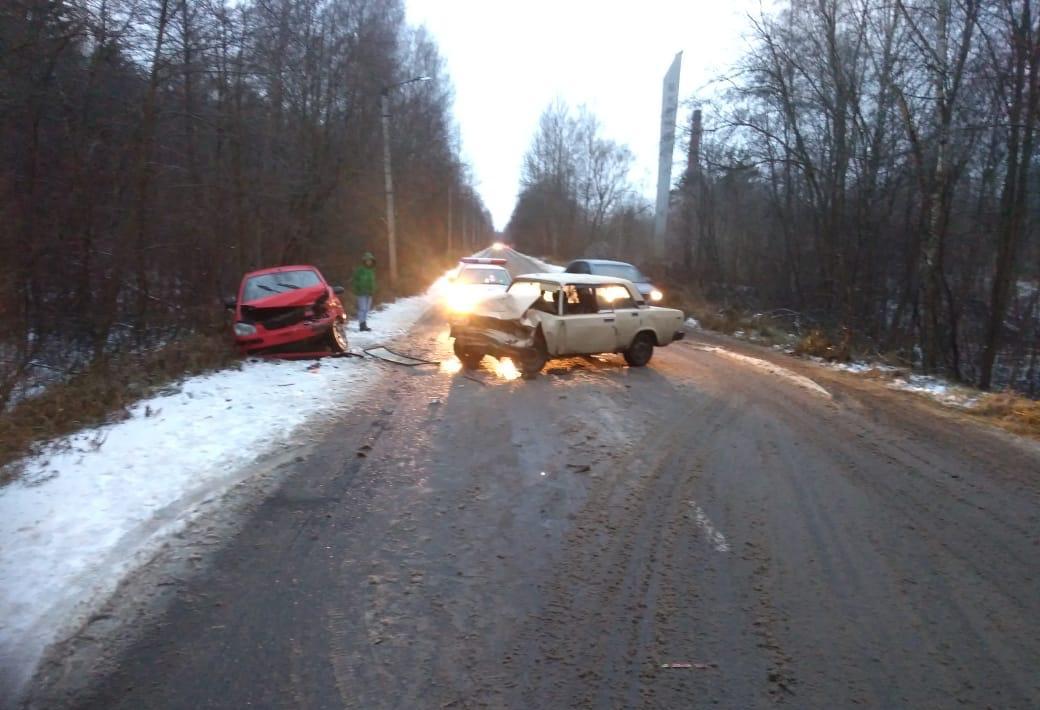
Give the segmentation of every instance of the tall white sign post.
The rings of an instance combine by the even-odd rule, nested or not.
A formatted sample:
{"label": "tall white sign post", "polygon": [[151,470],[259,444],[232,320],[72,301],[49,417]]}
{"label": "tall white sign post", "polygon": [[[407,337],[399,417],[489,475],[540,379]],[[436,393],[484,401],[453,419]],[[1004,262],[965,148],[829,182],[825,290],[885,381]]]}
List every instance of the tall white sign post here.
{"label": "tall white sign post", "polygon": [[664,77],[663,86],[659,154],[659,168],[655,216],[653,252],[658,259],[663,258],[665,253],[674,144],[678,104],[679,82],[682,56],[682,52],[678,52]]}

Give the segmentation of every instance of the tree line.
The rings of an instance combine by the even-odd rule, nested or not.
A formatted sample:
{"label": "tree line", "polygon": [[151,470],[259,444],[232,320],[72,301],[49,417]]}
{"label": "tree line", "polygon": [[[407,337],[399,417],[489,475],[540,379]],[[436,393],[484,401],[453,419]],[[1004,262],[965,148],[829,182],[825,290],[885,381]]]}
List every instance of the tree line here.
{"label": "tree line", "polygon": [[639,253],[643,250],[645,219],[651,216],[649,206],[633,187],[630,178],[634,157],[628,148],[604,136],[598,118],[583,106],[573,110],[564,100],[556,99],[544,110],[530,146],[523,159],[519,196],[505,233],[517,247],[529,253],[561,258],[587,253],[601,255]]}
{"label": "tree line", "polygon": [[407,25],[402,0],[8,0],[0,8],[0,324],[5,335],[0,356],[0,405],[30,368],[44,360],[63,367],[103,357],[120,348],[150,346],[218,319],[220,298],[233,292],[243,271],[292,261],[316,263],[331,280],[344,281],[363,250],[372,250],[385,265],[385,208],[379,97],[383,88],[418,75],[433,79],[391,91],[391,140],[403,289],[428,284],[430,270],[467,246],[487,241],[492,223],[459,156],[457,131],[451,115],[452,87],[433,39],[422,29]]}
{"label": "tree line", "polygon": [[717,285],[753,285],[763,302],[818,312],[825,320],[850,328],[884,349],[896,349],[922,367],[989,388],[993,383],[1024,382],[1036,392],[1040,253],[1036,228],[1035,143],[1040,95],[1040,16],[1036,0],[798,1],[753,22],[752,47],[719,105],[702,164],[685,176],[682,199],[690,216],[680,234],[690,270]]}
{"label": "tree line", "polygon": [[[668,268],[675,279],[694,285],[713,301],[763,311],[780,309],[925,369],[985,387],[1012,385],[1035,395],[1040,389],[1040,192],[1037,188],[1036,134],[1040,117],[1040,4],[1035,0],[787,0],[780,8],[748,19],[748,50],[711,96],[691,97],[687,160],[672,193]],[[589,251],[590,206],[572,179],[574,162],[559,157],[584,150],[585,142],[558,129],[549,110],[527,156],[540,170],[525,169],[513,225],[522,239],[565,257]],[[650,249],[632,250],[631,245],[648,245],[649,227],[645,208],[608,246],[649,260]],[[535,223],[557,235],[536,243]],[[563,137],[565,150],[545,137]]]}

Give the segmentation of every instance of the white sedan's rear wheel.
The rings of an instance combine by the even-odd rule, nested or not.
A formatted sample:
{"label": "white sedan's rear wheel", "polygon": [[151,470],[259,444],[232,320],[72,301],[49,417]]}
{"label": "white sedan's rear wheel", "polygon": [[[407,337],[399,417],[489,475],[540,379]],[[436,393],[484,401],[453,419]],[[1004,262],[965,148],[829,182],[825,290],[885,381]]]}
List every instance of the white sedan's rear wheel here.
{"label": "white sedan's rear wheel", "polygon": [[628,350],[624,351],[623,355],[626,361],[630,366],[637,367],[641,367],[647,365],[652,358],[655,344],[654,338],[648,333],[640,333],[634,340]]}

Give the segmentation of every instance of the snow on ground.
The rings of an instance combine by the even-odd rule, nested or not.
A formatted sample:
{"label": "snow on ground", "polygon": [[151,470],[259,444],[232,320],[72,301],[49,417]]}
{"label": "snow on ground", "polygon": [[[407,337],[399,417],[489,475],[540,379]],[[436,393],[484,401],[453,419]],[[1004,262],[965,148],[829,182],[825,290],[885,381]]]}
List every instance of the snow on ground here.
{"label": "snow on ground", "polygon": [[856,374],[862,374],[870,372],[897,372],[896,368],[886,365],[860,361],[840,363],[827,362],[820,358],[810,358],[816,361],[822,363],[833,369]]}
{"label": "snow on ground", "polygon": [[[24,461],[24,476],[0,490],[0,688],[27,682],[47,645],[75,629],[105,600],[125,575],[148,559],[166,536],[185,526],[199,502],[218,496],[250,473],[247,465],[265,452],[291,439],[293,431],[315,415],[351,405],[377,380],[382,368],[371,360],[326,358],[312,371],[313,361],[248,361],[238,370],[226,370],[186,379],[171,390],[175,393],[143,400],[132,408],[129,419],[67,437],[48,453]],[[404,333],[430,306],[432,294],[398,300],[370,316],[371,333],[358,333],[352,322],[349,345],[354,352]]]}
{"label": "snow on ground", "polygon": [[862,375],[870,373],[877,374],[888,380],[887,386],[891,388],[921,394],[945,405],[961,408],[971,408],[979,399],[981,393],[968,387],[950,382],[940,377],[916,374],[882,363],[859,361],[844,363],[827,363],[818,358],[812,358],[832,369]]}
{"label": "snow on ground", "polygon": [[909,374],[894,379],[887,385],[891,388],[923,394],[943,404],[960,408],[970,408],[977,403],[981,393],[965,387],[952,384],[938,377],[914,374]]}
{"label": "snow on ground", "polygon": [[811,379],[762,359],[751,357],[716,346],[696,346],[701,350],[718,354],[736,361],[744,363],[789,381],[814,393],[831,399],[831,394],[824,388]]}

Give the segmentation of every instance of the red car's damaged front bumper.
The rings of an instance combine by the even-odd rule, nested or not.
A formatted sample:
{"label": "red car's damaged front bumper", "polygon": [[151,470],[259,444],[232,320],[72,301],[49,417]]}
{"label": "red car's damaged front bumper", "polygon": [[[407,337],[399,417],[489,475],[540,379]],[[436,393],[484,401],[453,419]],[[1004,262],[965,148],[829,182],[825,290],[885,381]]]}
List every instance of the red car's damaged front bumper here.
{"label": "red car's damaged front bumper", "polygon": [[244,336],[235,334],[235,343],[242,353],[247,355],[265,353],[277,354],[305,350],[314,350],[316,342],[325,338],[336,320],[336,315],[330,314],[322,317],[317,317],[294,324],[274,329],[268,329],[261,323],[253,323],[256,333]]}

